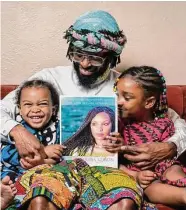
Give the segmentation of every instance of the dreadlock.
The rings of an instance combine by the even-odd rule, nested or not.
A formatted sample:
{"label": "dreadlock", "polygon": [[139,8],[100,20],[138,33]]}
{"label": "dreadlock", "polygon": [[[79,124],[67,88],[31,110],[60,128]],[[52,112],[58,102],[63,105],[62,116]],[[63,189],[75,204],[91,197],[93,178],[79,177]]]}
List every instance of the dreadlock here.
{"label": "dreadlock", "polygon": [[165,115],[167,115],[168,108],[166,91],[166,84],[165,79],[160,71],[153,67],[147,66],[143,66],[137,67],[135,66],[130,68],[125,71],[117,78],[115,83],[114,84],[114,92],[117,92],[117,84],[120,78],[125,78],[123,77],[129,76],[133,79],[143,88],[145,97],[148,97],[154,95],[156,98],[156,103],[154,107],[154,117],[161,118],[165,117]]}
{"label": "dreadlock", "polygon": [[111,108],[102,106],[103,107],[96,107],[89,111],[82,125],[74,135],[67,140],[66,140],[64,144],[67,148],[64,151],[63,155],[70,155],[76,148],[77,150],[79,155],[82,156],[87,152],[89,148],[95,145],[95,140],[93,136],[92,135],[90,125],[92,120],[98,113],[103,112],[107,113],[109,116],[111,120],[112,126],[111,131],[112,133],[115,129],[115,114],[113,110]]}

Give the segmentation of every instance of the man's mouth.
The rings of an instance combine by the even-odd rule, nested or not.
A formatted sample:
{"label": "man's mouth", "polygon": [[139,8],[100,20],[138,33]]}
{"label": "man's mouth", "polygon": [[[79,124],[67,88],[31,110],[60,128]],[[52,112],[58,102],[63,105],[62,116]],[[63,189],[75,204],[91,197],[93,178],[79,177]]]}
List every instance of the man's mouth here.
{"label": "man's mouth", "polygon": [[94,69],[84,69],[80,67],[79,70],[81,74],[85,75],[89,76],[87,75],[92,75],[95,71],[92,70]]}
{"label": "man's mouth", "polygon": [[83,70],[89,72],[93,72],[91,73],[96,72],[97,72],[98,68],[99,67],[93,66],[89,66],[85,68],[79,64],[79,70]]}

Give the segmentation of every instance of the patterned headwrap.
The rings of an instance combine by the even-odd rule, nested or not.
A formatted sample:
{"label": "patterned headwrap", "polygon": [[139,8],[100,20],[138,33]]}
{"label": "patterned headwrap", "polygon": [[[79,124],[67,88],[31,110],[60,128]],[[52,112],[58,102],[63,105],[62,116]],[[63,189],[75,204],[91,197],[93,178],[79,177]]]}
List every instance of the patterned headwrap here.
{"label": "patterned headwrap", "polygon": [[125,36],[122,31],[119,30],[119,27],[115,19],[107,12],[99,10],[94,11],[88,12],[79,17],[73,25],[69,27],[65,34],[64,38],[68,40],[66,41],[71,43],[76,47],[80,49],[83,49],[83,51],[91,52],[95,52],[97,53],[105,49],[109,51],[112,51],[116,53],[116,55],[120,55],[122,51],[127,40]]}

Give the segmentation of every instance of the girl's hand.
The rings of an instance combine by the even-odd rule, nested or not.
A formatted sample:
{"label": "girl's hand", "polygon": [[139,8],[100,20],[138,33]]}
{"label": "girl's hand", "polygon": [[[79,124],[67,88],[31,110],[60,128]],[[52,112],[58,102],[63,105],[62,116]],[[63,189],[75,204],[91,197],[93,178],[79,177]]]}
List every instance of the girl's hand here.
{"label": "girl's hand", "polygon": [[45,149],[45,153],[46,153],[48,158],[51,159],[60,159],[62,156],[63,149],[67,148],[66,147],[66,146],[55,144],[53,145],[51,145],[45,146],[44,151]]}
{"label": "girl's hand", "polygon": [[143,189],[144,189],[156,179],[156,174],[153,172],[149,170],[144,170],[146,171],[142,171],[138,172],[136,177],[137,181]]}
{"label": "girl's hand", "polygon": [[106,140],[106,144],[103,145],[103,146],[107,151],[115,153],[121,151],[121,146],[122,146],[124,141],[121,135],[119,134],[121,133],[115,132],[112,133],[108,136],[106,138],[107,142]]}

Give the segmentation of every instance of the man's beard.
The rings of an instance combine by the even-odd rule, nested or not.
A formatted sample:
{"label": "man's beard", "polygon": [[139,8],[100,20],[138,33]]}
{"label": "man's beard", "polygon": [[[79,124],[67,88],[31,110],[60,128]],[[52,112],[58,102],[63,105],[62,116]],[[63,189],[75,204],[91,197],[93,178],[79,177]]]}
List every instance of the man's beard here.
{"label": "man's beard", "polygon": [[[108,63],[106,66],[106,64],[101,67],[93,67],[89,68],[91,69],[95,72],[91,75],[83,75],[80,73],[79,66],[81,64],[74,62],[73,63],[74,67],[77,77],[78,77],[78,81],[79,85],[83,86],[86,89],[91,89],[93,84],[94,85],[95,85],[94,87],[96,87],[96,83],[97,79],[103,75],[107,70]],[[100,85],[98,84],[97,84],[98,87]],[[87,69],[88,71],[88,68]]]}

